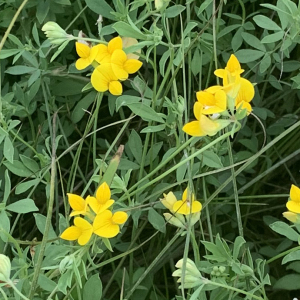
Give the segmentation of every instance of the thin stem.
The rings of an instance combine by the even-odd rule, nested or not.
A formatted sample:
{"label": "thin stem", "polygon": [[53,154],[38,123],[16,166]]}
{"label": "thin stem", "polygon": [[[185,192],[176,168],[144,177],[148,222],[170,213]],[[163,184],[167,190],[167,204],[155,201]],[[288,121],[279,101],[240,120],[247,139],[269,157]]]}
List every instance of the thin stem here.
{"label": "thin stem", "polygon": [[20,292],[16,287],[14,283],[10,280],[9,279],[8,283],[13,289],[22,299],[29,300],[29,299]]}
{"label": "thin stem", "polygon": [[290,253],[300,249],[300,246],[296,246],[298,247],[295,247],[291,249],[285,251],[273,257],[266,261],[266,264],[269,264],[274,261],[284,256],[285,256]]}

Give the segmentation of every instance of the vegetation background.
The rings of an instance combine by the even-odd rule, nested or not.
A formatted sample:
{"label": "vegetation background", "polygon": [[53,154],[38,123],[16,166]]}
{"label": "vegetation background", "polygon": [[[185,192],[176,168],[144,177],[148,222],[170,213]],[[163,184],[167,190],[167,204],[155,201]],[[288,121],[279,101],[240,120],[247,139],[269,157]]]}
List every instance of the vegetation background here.
{"label": "vegetation background", "polygon": [[[237,236],[243,235],[247,250],[241,254],[250,253],[253,260],[260,259],[266,262],[262,269],[270,278],[270,285],[264,285],[265,293],[250,292],[261,299],[287,299],[300,298],[300,254],[297,249],[294,260],[282,263],[282,257],[298,244],[299,232],[289,234],[290,223],[282,217],[291,184],[300,185],[299,75],[300,11],[299,3],[289,0],[259,1],[254,0],[218,1],[212,0],[162,1],[163,7],[157,10],[158,1],[142,0],[28,0],[0,0],[0,96],[0,252],[11,258],[13,278],[19,280],[16,287],[30,299],[241,299],[252,298],[219,286],[217,292],[186,290],[184,294],[172,274],[179,259],[189,257],[197,262],[201,271],[226,263],[204,257],[210,251],[200,240],[215,243],[218,235],[231,247]],[[242,129],[229,140],[221,140],[183,165],[182,161],[219,137],[200,137],[190,143],[181,126],[194,118],[192,111],[196,92],[218,83],[213,73],[216,68],[224,68],[231,54],[235,54],[245,71],[243,76],[255,84],[255,96],[252,102],[253,114],[242,120]],[[40,28],[48,21],[54,21],[76,38],[81,30],[88,38],[108,40],[117,35],[136,37],[142,45],[140,57],[143,67],[123,84],[124,93],[120,97],[105,93],[100,95],[88,85],[90,81],[86,71],[78,71],[74,65],[78,57],[73,40],[58,48],[50,44]],[[70,210],[66,193],[71,192],[83,196],[94,193],[111,159],[121,144],[126,146],[110,188],[118,207],[127,210],[130,217],[119,236],[111,240],[112,252],[97,243],[90,252],[76,258],[62,271],[61,261],[81,248],[58,238],[69,222],[68,215]],[[194,241],[190,243],[190,234],[179,235],[177,228],[167,223],[162,215],[165,209],[159,200],[167,191],[173,191],[179,200],[188,183],[193,182],[196,198],[204,205],[200,220],[193,229]],[[20,299],[13,289],[0,283],[2,299]],[[247,282],[231,271],[231,278],[238,276],[233,286],[244,290],[251,290]],[[274,231],[269,225],[277,221],[286,222],[288,229]],[[47,236],[42,263],[38,263],[42,237]],[[34,298],[29,290],[36,277]],[[54,196],[51,208],[51,192]]]}

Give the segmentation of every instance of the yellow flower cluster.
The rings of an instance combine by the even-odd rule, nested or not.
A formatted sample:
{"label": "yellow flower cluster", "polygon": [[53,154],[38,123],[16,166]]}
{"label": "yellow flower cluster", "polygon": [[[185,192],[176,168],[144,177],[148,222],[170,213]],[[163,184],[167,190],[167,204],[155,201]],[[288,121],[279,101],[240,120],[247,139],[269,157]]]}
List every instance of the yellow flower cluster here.
{"label": "yellow flower cluster", "polygon": [[245,71],[241,67],[239,62],[235,56],[232,54],[226,65],[225,69],[218,69],[213,73],[218,77],[223,78],[223,85],[218,85],[212,86],[202,91],[197,92],[196,95],[198,101],[194,104],[194,115],[197,120],[184,124],[183,131],[192,136],[207,136],[205,135],[213,136],[220,130],[229,125],[231,121],[231,117],[227,111],[234,107],[237,110],[242,109],[246,109],[248,114],[250,113],[252,109],[250,103],[254,96],[254,88],[251,82],[239,75]]}
{"label": "yellow flower cluster", "polygon": [[[129,75],[138,71],[142,65],[142,62],[128,54],[127,56],[123,49],[123,40],[118,36],[110,41],[107,46],[103,44],[99,44],[91,47],[85,43],[76,42],[76,51],[80,58],[77,60],[75,65],[78,70],[82,70],[91,65],[95,68],[91,76],[91,83],[96,90],[100,92],[104,92],[108,90],[112,95],[121,95],[123,90],[121,82],[127,79]],[[130,39],[136,41],[135,39]]]}
{"label": "yellow flower cluster", "polygon": [[[116,236],[120,231],[120,226],[126,222],[128,215],[122,211],[112,213],[109,209],[115,201],[111,199],[111,192],[109,187],[105,181],[104,183],[100,185],[96,192],[96,196],[87,196],[85,200],[80,196],[73,194],[68,194],[69,204],[73,210],[69,216],[76,216],[74,219],[74,225],[69,227],[61,234],[60,238],[67,240],[78,240],[79,245],[84,245],[88,243],[93,233],[104,238],[111,238]],[[92,223],[81,217],[78,217],[78,215],[86,216]]]}
{"label": "yellow flower cluster", "polygon": [[286,204],[288,211],[283,213],[283,216],[293,223],[300,224],[300,190],[297,186],[293,185],[292,184],[290,191],[290,196],[288,201]]}
{"label": "yellow flower cluster", "polygon": [[161,199],[161,203],[173,214],[168,213],[164,213],[164,216],[167,222],[177,227],[186,228],[187,221],[184,215],[186,216],[192,214],[191,221],[192,225],[194,225],[200,217],[200,213],[202,208],[202,206],[200,202],[196,200],[194,194],[191,194],[191,199],[189,199],[188,190],[189,189],[185,189],[182,196],[182,200],[177,200],[176,196],[171,191],[166,195],[165,193],[163,199]]}

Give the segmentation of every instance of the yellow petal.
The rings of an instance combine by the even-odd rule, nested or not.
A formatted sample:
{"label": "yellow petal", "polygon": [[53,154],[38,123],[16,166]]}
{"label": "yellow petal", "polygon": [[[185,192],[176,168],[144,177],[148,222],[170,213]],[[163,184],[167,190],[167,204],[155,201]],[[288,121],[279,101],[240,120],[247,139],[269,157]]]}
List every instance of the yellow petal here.
{"label": "yellow petal", "polygon": [[200,91],[196,93],[197,100],[204,106],[211,106],[215,104],[215,99],[214,95],[205,91]]}
{"label": "yellow petal", "polygon": [[176,197],[173,192],[170,192],[166,195],[164,194],[165,197],[162,200],[161,198],[161,203],[168,209],[172,212],[173,206],[176,201],[177,201]]}
{"label": "yellow petal", "polygon": [[230,73],[236,73],[234,74],[238,75],[244,72],[244,71],[241,67],[239,62],[235,55],[232,54],[229,59],[227,63],[226,68]]}
{"label": "yellow petal", "polygon": [[108,51],[111,55],[115,50],[119,49],[122,49],[122,41],[121,37],[118,36],[118,37],[112,39],[108,44]]}
{"label": "yellow petal", "polygon": [[119,212],[114,213],[112,217],[112,219],[113,223],[117,224],[121,225],[119,224],[124,224],[126,221],[128,217],[127,213],[126,213],[122,211],[117,211]]}
{"label": "yellow petal", "polygon": [[96,192],[96,198],[98,201],[99,202],[103,204],[109,200],[110,200],[111,196],[111,192],[109,187],[106,182],[103,182],[98,188]]}
{"label": "yellow petal", "polygon": [[98,45],[97,46],[97,54],[95,58],[95,59],[99,64],[110,63],[111,54],[108,51],[108,47],[106,45],[100,44]]}
{"label": "yellow petal", "polygon": [[198,121],[193,121],[188,123],[183,126],[182,130],[189,135],[194,136],[205,136],[206,134],[200,127],[200,122]]}
{"label": "yellow petal", "polygon": [[293,223],[296,223],[298,220],[298,215],[295,213],[288,211],[289,212],[284,212],[283,215],[284,217]]}
{"label": "yellow petal", "polygon": [[240,103],[236,105],[237,109],[241,108],[242,109],[246,109],[247,111],[248,116],[251,111],[252,111],[252,107],[251,104],[244,101],[240,102]]}
{"label": "yellow petal", "polygon": [[300,189],[296,186],[292,184],[290,191],[290,198],[292,201],[299,202],[300,204]]}
{"label": "yellow petal", "polygon": [[198,201],[193,201],[189,202],[185,201],[177,201],[174,205],[173,209],[174,209],[175,212],[181,214],[188,215],[191,213],[201,212],[202,207],[201,203]]}
{"label": "yellow petal", "polygon": [[182,196],[182,201],[186,201],[188,196],[188,188],[186,188],[183,193]]}
{"label": "yellow petal", "polygon": [[95,197],[90,197],[89,201],[89,205],[95,213],[96,214],[102,213],[103,211],[107,209],[113,205],[115,201],[113,200],[109,200],[104,203],[100,203]]}
{"label": "yellow petal", "polygon": [[240,80],[240,86],[238,94],[236,99],[236,103],[239,103],[243,101],[248,102],[249,102],[253,99],[255,91],[253,86],[251,82],[246,79],[242,78]]}
{"label": "yellow petal", "polygon": [[219,123],[214,121],[203,115],[202,114],[199,121],[201,129],[205,134],[206,135],[212,136],[216,134],[220,129],[220,127]]}
{"label": "yellow petal", "polygon": [[88,46],[82,43],[77,42],[75,43],[76,47],[76,51],[79,56],[79,57],[84,58],[88,58],[90,55],[91,48]]}
{"label": "yellow petal", "polygon": [[214,94],[219,91],[223,89],[223,87],[219,85],[216,85],[209,87],[206,89],[205,88],[205,92],[207,92],[213,94]]}
{"label": "yellow petal", "polygon": [[74,194],[68,193],[68,200],[70,205],[72,209],[76,211],[80,211],[84,210],[86,205],[85,201],[81,196]]}
{"label": "yellow petal", "polygon": [[218,69],[214,71],[215,76],[219,77],[220,78],[225,78],[223,77],[227,76],[227,74],[225,70],[223,69]]}
{"label": "yellow petal", "polygon": [[199,120],[202,114],[203,109],[203,105],[199,102],[195,102],[193,109],[194,115],[197,120]]}
{"label": "yellow petal", "polygon": [[62,239],[69,240],[77,240],[78,238],[81,234],[81,230],[75,226],[71,226],[65,230],[60,236]]}
{"label": "yellow petal", "polygon": [[110,238],[116,236],[119,232],[120,230],[118,225],[112,223],[112,212],[108,210],[105,210],[105,211],[97,215],[94,221],[93,225],[94,233],[101,237]]}
{"label": "yellow petal", "polygon": [[292,201],[288,201],[286,204],[286,206],[290,212],[296,213],[299,214],[300,212],[300,202]]}
{"label": "yellow petal", "polygon": [[132,74],[136,72],[141,68],[142,64],[142,62],[136,59],[129,59],[124,63],[124,67],[125,71],[129,73],[130,74]]}
{"label": "yellow petal", "polygon": [[83,231],[81,235],[79,236],[78,240],[78,244],[81,245],[85,245],[90,239],[92,235],[93,231],[92,227],[87,230]]}
{"label": "yellow petal", "polygon": [[90,65],[90,60],[87,58],[80,58],[76,61],[75,65],[76,69],[81,70],[82,70],[86,68]]}
{"label": "yellow petal", "polygon": [[180,200],[176,202],[173,207],[174,212],[178,213],[179,214],[186,214],[188,207],[187,208],[187,203],[184,201]]}
{"label": "yellow petal", "polygon": [[104,92],[108,90],[109,86],[110,79],[107,75],[105,68],[106,65],[100,65],[94,70],[91,76],[91,83],[94,88],[98,91],[100,92]]}
{"label": "yellow petal", "polygon": [[108,86],[109,91],[111,94],[116,96],[121,95],[123,90],[122,85],[119,81],[111,81],[109,84],[109,88]]}
{"label": "yellow petal", "polygon": [[80,217],[76,217],[74,220],[74,225],[79,228],[83,231],[84,230],[88,230],[92,228],[92,225],[86,220]]}

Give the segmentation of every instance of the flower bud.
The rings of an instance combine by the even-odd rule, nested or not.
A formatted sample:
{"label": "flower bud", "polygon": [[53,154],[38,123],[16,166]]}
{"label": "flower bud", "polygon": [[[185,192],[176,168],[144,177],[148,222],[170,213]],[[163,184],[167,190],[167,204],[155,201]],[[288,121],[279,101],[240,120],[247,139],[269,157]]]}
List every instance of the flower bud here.
{"label": "flower bud", "polygon": [[285,212],[284,211],[283,216],[291,222],[296,224],[300,224],[300,214],[298,214],[288,211],[289,212]]}
{"label": "flower bud", "polygon": [[179,228],[185,228],[184,222],[183,224],[176,216],[175,216],[169,213],[165,213],[163,214],[164,216],[166,221],[171,224]]}
{"label": "flower bud", "polygon": [[220,272],[223,273],[226,271],[226,267],[222,266],[220,266],[219,269]]}
{"label": "flower bud", "polygon": [[160,11],[161,10],[165,9],[168,5],[170,1],[171,0],[155,0],[155,9]]}
{"label": "flower bud", "polygon": [[64,258],[63,259],[60,263],[59,266],[59,270],[61,274],[65,272],[66,270],[71,268],[74,262],[74,257],[73,255],[69,255]]}
{"label": "flower bud", "polygon": [[170,192],[166,195],[167,194],[163,194],[164,196],[164,198],[162,199],[160,199],[162,204],[168,209],[172,212],[174,212],[173,209],[174,204],[177,200],[177,199],[173,193],[174,192]]}
{"label": "flower bud", "polygon": [[42,29],[45,33],[46,37],[49,39],[50,43],[55,45],[59,45],[61,44],[67,40],[71,40],[73,36],[68,34],[55,22],[49,21],[42,27]]}
{"label": "flower bud", "polygon": [[[201,275],[198,269],[195,264],[191,259],[187,258],[186,263],[186,269],[185,269],[188,274],[193,276],[196,277],[201,277]],[[182,269],[183,265],[183,259],[180,259],[176,264],[175,266],[180,269]]]}
{"label": "flower bud", "polygon": [[9,281],[10,277],[11,268],[11,264],[10,260],[6,255],[0,254],[0,281],[4,281],[5,282]]}

